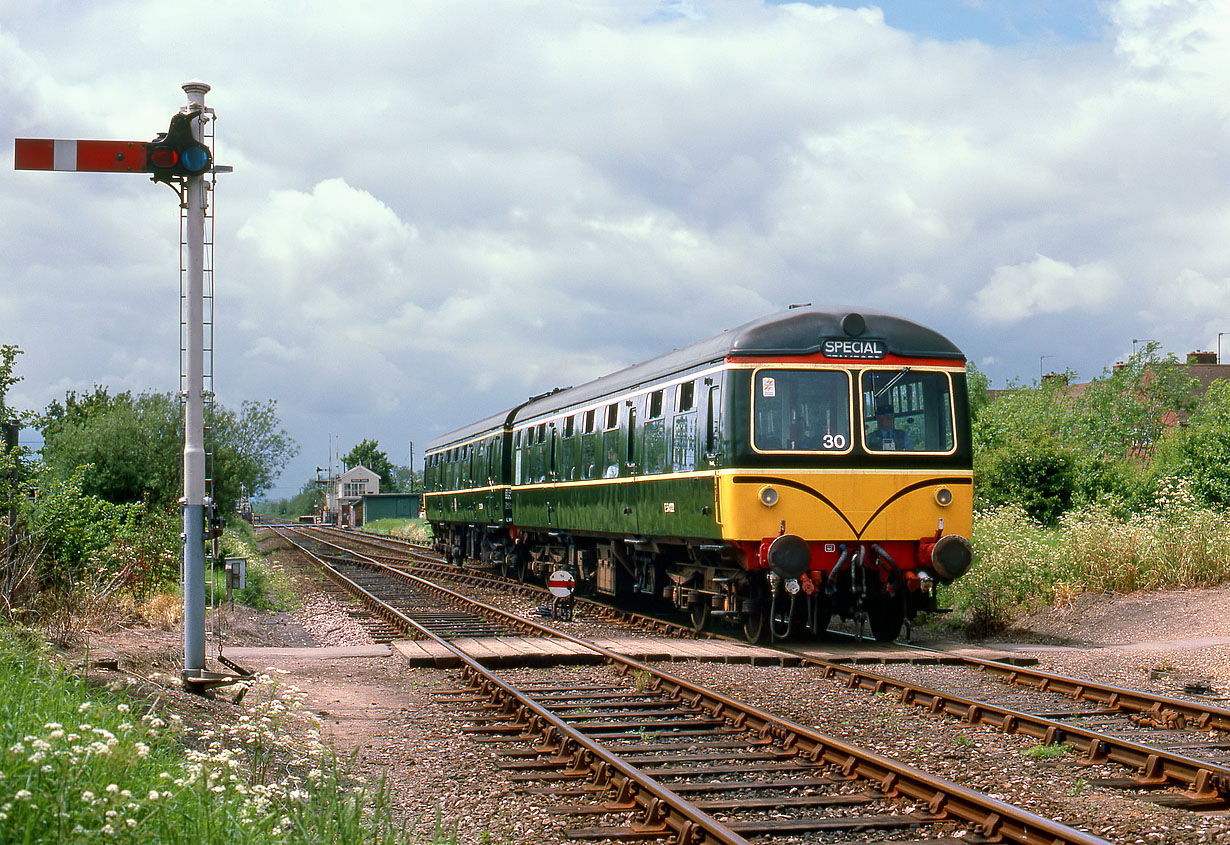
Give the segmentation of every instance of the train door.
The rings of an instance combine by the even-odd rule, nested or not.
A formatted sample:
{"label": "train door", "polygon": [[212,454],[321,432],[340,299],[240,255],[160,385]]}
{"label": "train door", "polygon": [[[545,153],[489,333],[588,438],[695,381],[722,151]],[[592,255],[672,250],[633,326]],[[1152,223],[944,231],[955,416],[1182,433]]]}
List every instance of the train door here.
{"label": "train door", "polygon": [[560,438],[556,423],[552,422],[548,425],[546,430],[547,442],[544,446],[545,475],[546,479],[551,485],[548,491],[546,504],[547,512],[547,527],[555,527],[558,523],[557,507],[558,503],[559,458],[559,444]]}
{"label": "train door", "polygon": [[640,471],[639,462],[639,452],[637,448],[638,432],[637,426],[638,418],[638,401],[628,401],[627,426],[625,464],[626,474],[634,476],[638,475]]}

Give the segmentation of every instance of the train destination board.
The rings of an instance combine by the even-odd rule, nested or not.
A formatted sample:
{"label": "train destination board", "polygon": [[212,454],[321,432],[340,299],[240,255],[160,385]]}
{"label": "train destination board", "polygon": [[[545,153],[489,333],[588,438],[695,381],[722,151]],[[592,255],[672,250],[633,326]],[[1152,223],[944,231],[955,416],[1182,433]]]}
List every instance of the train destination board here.
{"label": "train destination board", "polygon": [[880,359],[886,357],[886,345],[883,339],[874,339],[826,338],[823,342],[821,351],[825,357],[840,358]]}

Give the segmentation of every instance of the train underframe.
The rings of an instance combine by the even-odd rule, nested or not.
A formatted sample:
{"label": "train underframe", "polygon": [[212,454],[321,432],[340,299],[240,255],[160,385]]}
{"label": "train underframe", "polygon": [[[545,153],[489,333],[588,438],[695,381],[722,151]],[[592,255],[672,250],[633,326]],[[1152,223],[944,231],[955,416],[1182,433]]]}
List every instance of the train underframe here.
{"label": "train underframe", "polygon": [[902,569],[878,543],[836,544],[839,554],[831,565],[799,571],[779,571],[779,567],[748,568],[748,560],[759,560],[753,544],[703,542],[681,538],[634,538],[524,530],[499,526],[438,523],[434,526],[437,551],[456,564],[466,559],[499,569],[504,576],[523,581],[543,581],[555,570],[568,570],[576,580],[578,594],[603,596],[626,608],[642,601],[655,610],[673,607],[686,612],[698,632],[717,622],[734,626],[750,642],[823,637],[833,617],[866,625],[876,641],[891,641],[899,635],[903,624],[921,612],[936,611],[935,582],[927,572],[916,568]]}

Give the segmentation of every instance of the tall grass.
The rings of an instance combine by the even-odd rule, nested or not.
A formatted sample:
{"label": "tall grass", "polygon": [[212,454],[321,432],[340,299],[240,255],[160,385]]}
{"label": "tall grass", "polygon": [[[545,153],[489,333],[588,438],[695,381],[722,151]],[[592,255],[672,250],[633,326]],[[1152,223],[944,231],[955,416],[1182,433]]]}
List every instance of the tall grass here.
{"label": "tall grass", "polygon": [[1126,591],[1207,587],[1230,581],[1230,514],[1199,505],[1184,480],[1172,479],[1162,485],[1152,507],[1126,516],[1120,503],[1106,500],[1066,512],[1054,529],[1044,528],[1016,506],[1004,506],[976,513],[973,541],[975,562],[968,575],[946,589],[958,623],[975,637],[1001,630],[1021,616],[1088,591]]}
{"label": "tall grass", "polygon": [[364,531],[381,534],[389,534],[415,542],[430,542],[432,537],[430,528],[422,518],[386,518],[370,521],[363,526]]}
{"label": "tall grass", "polygon": [[298,709],[299,693],[267,682],[249,693],[252,702],[223,724],[192,728],[173,716],[165,718],[147,704],[130,698],[119,685],[107,689],[91,688],[80,677],[43,659],[30,635],[6,626],[0,629],[0,843],[111,841],[133,843],[398,842],[408,837],[393,823],[384,788],[368,791],[352,787],[308,729],[305,742],[293,741],[283,732]]}

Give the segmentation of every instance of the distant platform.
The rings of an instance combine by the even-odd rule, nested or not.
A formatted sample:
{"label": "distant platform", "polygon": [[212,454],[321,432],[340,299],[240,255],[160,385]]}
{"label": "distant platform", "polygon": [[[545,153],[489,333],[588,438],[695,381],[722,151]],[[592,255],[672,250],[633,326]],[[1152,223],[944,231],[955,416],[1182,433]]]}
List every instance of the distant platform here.
{"label": "distant platform", "polygon": [[[936,652],[890,643],[855,642],[843,643],[787,643],[771,648],[727,640],[629,637],[593,639],[595,644],[642,662],[675,662],[694,661],[775,666],[799,666],[807,659],[863,664],[906,663],[927,664],[955,662],[955,658]],[[600,655],[564,640],[512,637],[459,638],[452,642],[487,667],[502,668],[601,663]],[[445,668],[457,665],[458,661],[449,651],[432,641],[398,641],[391,644],[394,653],[412,666]],[[1033,664],[1037,660],[993,649],[960,647],[952,649],[955,654],[1014,663],[1020,665]]]}

